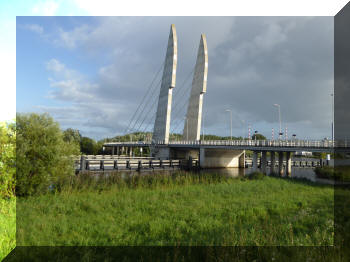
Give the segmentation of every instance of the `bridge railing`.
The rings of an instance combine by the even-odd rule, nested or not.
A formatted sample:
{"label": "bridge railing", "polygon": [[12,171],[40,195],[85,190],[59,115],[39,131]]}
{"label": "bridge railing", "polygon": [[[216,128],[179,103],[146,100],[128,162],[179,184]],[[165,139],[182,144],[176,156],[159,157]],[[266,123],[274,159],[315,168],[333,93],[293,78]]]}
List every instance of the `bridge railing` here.
{"label": "bridge railing", "polygon": [[343,140],[332,141],[330,140],[300,140],[294,139],[292,140],[203,140],[191,140],[171,141],[167,144],[163,141],[141,141],[119,142],[111,142],[103,144],[106,146],[124,146],[145,146],[158,145],[194,145],[217,146],[240,146],[263,147],[294,147],[327,148],[331,148],[335,147],[346,148],[350,147],[350,142]]}
{"label": "bridge railing", "polygon": [[[315,147],[319,148],[321,147],[330,148],[336,146],[336,144],[334,141],[324,140],[212,140],[202,141],[196,140],[198,141],[172,141],[168,143],[171,145],[197,145],[220,146],[242,146],[265,147]],[[340,145],[344,145],[339,143],[338,143]]]}

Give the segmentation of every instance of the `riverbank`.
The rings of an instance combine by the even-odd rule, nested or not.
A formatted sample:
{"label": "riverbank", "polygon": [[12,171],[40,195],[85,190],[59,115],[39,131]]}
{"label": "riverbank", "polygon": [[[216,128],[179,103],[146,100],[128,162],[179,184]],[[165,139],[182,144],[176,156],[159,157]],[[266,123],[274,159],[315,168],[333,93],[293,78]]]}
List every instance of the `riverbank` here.
{"label": "riverbank", "polygon": [[255,180],[217,176],[179,175],[173,176],[145,176],[126,182],[117,177],[112,182],[94,183],[93,179],[76,186],[57,193],[18,199],[18,232],[17,245],[32,245],[53,246],[74,245],[97,246],[132,245],[244,245],[294,245],[299,246],[333,245],[333,187],[292,179],[266,177],[261,180]]}
{"label": "riverbank", "polygon": [[15,198],[5,199],[0,198],[0,262],[5,257],[6,257],[9,252],[16,246],[16,202]]}

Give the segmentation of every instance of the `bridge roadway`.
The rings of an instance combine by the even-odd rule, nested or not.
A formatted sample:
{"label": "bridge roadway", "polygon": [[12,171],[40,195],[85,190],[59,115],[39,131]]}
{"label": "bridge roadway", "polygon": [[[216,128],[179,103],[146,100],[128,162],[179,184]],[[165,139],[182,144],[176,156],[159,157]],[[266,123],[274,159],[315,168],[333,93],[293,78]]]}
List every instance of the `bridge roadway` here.
{"label": "bridge roadway", "polygon": [[[111,142],[103,144],[106,147],[112,147],[112,156],[117,148],[117,155],[125,153],[132,155],[132,148],[137,147],[148,147],[158,150],[158,159],[169,159],[169,150],[181,151],[187,151],[185,158],[191,159],[193,156],[193,151],[198,151],[197,155],[200,161],[200,167],[208,168],[217,167],[244,167],[245,150],[249,150],[253,151],[253,170],[257,170],[258,166],[258,154],[261,154],[261,163],[260,168],[263,173],[266,173],[266,167],[268,163],[267,156],[267,152],[270,152],[270,160],[272,164],[271,173],[275,173],[274,167],[276,162],[278,163],[278,174],[283,175],[285,166],[286,175],[291,175],[292,157],[292,153],[300,151],[315,152],[324,152],[328,153],[335,152],[350,152],[350,142],[348,146],[347,141],[313,140],[219,140],[189,141],[170,141],[167,144],[162,141],[151,142],[147,141],[131,142]],[[167,153],[162,155],[159,150]],[[277,153],[277,160],[275,153]]]}
{"label": "bridge roadway", "polygon": [[165,146],[173,148],[189,148],[198,149],[202,147],[207,148],[217,148],[237,150],[266,151],[272,151],[279,152],[277,151],[288,152],[304,151],[313,152],[333,152],[334,150],[341,151],[350,151],[350,145],[345,141],[334,141],[333,143],[329,140],[215,140],[193,141],[187,141],[169,141],[168,145],[162,141],[152,142],[147,141],[125,142],[111,142],[103,144],[106,147],[144,147]]}

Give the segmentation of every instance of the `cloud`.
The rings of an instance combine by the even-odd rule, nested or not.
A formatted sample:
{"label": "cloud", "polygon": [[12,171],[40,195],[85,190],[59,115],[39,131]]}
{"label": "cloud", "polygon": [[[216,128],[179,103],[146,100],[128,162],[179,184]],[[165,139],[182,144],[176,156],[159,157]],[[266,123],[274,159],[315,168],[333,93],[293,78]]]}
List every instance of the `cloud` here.
{"label": "cloud", "polygon": [[58,1],[48,0],[45,1],[39,1],[32,9],[32,13],[35,15],[54,16],[56,12],[60,5]]}
{"label": "cloud", "polygon": [[[75,70],[69,68],[57,59],[50,60],[46,66],[51,75],[50,82],[52,89],[50,98],[67,102],[73,105],[69,113],[81,114],[83,119],[79,125],[85,130],[99,130],[101,136],[123,132],[137,107],[146,91],[156,72],[160,69],[164,59],[170,24],[176,24],[178,39],[178,55],[177,84],[174,90],[172,122],[172,127],[177,126],[175,132],[182,132],[184,115],[187,108],[187,99],[192,81],[190,73],[195,63],[201,32],[207,35],[209,59],[208,87],[204,99],[204,118],[206,131],[227,136],[227,115],[224,111],[229,108],[233,111],[235,131],[241,134],[243,119],[268,136],[272,127],[278,130],[278,116],[273,104],[281,104],[282,122],[293,133],[322,137],[327,136],[331,117],[329,96],[333,87],[333,19],[325,17],[93,17],[89,21],[73,18],[75,26],[67,28],[60,23],[57,36],[53,41],[56,46],[83,54],[85,59],[98,66],[95,75],[88,78]],[[144,115],[149,112],[149,116],[140,116],[138,121],[151,130],[153,122],[152,113],[157,104],[158,91],[155,85],[147,105],[142,110]],[[68,124],[71,117],[66,111],[62,111]],[[161,71],[155,83],[160,79]],[[59,115],[58,108],[54,113]]]}
{"label": "cloud", "polygon": [[23,28],[29,30],[38,34],[41,35],[44,33],[44,28],[41,26],[37,24],[27,24],[23,26]]}

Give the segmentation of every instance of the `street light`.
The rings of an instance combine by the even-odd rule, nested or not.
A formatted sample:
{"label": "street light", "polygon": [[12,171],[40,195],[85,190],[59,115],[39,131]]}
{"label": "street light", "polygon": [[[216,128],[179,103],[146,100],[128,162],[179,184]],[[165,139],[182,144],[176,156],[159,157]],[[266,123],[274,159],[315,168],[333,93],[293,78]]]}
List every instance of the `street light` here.
{"label": "street light", "polygon": [[188,118],[186,117],[184,117],[184,120],[186,120],[186,137],[187,139],[186,140],[188,141]]}
{"label": "street light", "polygon": [[334,99],[334,94],[332,93],[333,94],[329,94],[331,95],[332,109],[332,122],[331,126],[332,132],[332,143],[334,140],[334,102],[333,97]]}
{"label": "street light", "polygon": [[232,140],[232,110],[228,109],[227,108],[226,112],[230,112],[230,140]]}
{"label": "street light", "polygon": [[274,104],[274,106],[278,107],[279,119],[279,139],[281,139],[281,137],[283,133],[282,134],[281,123],[281,118],[280,105],[278,104]]}
{"label": "street light", "polygon": [[204,115],[202,111],[202,139],[204,142]]}
{"label": "street light", "polygon": [[243,133],[242,140],[244,140],[245,134],[245,120],[241,120],[241,121],[243,125]]}
{"label": "street light", "polygon": [[254,131],[255,135],[254,134],[255,140],[256,142],[256,139],[258,131]]}

